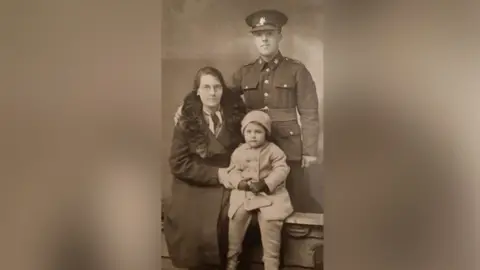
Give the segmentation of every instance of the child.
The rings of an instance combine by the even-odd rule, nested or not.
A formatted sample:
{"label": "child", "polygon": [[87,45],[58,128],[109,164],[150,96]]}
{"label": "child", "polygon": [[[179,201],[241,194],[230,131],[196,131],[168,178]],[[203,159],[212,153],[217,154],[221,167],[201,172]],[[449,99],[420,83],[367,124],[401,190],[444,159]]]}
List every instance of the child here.
{"label": "child", "polygon": [[227,187],[232,189],[228,214],[230,219],[229,226],[229,242],[227,260],[227,269],[232,270],[236,269],[238,262],[238,257],[242,250],[243,239],[250,222],[253,211],[257,211],[263,249],[264,270],[278,270],[281,244],[281,233],[284,220],[293,213],[293,209],[290,198],[285,186],[285,181],[290,170],[286,162],[286,155],[278,146],[267,140],[271,133],[271,121],[269,115],[261,111],[252,111],[243,118],[241,130],[246,142],[238,147],[232,154],[230,169],[228,175],[228,181],[223,184]]}

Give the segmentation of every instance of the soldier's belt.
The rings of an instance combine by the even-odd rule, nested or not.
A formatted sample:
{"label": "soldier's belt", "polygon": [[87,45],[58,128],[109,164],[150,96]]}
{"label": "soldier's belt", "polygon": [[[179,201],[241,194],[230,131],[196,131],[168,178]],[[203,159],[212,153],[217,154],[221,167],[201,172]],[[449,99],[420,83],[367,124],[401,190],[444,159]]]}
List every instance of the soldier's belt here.
{"label": "soldier's belt", "polygon": [[297,119],[297,112],[295,108],[279,109],[272,109],[267,107],[262,109],[261,110],[269,114],[270,117],[273,122],[280,121],[296,121]]}

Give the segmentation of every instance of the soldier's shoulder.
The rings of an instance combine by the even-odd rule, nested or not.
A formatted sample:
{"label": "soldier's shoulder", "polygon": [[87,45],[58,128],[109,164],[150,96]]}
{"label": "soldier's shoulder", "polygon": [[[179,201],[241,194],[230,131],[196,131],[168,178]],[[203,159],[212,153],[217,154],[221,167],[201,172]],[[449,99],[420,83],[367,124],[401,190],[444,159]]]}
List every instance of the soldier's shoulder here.
{"label": "soldier's shoulder", "polygon": [[284,57],[284,59],[285,63],[286,63],[295,67],[298,67],[303,68],[306,66],[299,60],[294,58],[288,57]]}
{"label": "soldier's shoulder", "polygon": [[254,67],[255,61],[253,60],[245,64],[243,64],[238,68],[236,69],[235,74],[240,75],[244,74],[247,71]]}
{"label": "soldier's shoulder", "polygon": [[253,60],[245,64],[243,64],[238,68],[235,71],[234,76],[241,77],[245,75],[245,74],[250,72],[255,66],[255,60]]}
{"label": "soldier's shoulder", "polygon": [[241,69],[248,69],[253,67],[257,60],[255,59],[253,60],[252,60],[244,64],[239,68]]}

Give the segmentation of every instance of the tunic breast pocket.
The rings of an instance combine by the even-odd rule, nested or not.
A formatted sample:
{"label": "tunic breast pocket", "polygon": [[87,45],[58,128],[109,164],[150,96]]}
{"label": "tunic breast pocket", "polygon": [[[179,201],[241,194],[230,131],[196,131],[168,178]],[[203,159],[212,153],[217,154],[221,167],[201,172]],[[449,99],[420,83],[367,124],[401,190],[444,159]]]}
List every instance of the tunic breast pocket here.
{"label": "tunic breast pocket", "polygon": [[242,79],[242,84],[241,84],[244,95],[245,101],[247,108],[252,109],[258,109],[263,108],[263,97],[261,89],[259,89],[259,78],[256,76],[247,76]]}
{"label": "tunic breast pocket", "polygon": [[272,125],[272,136],[276,144],[284,151],[286,155],[288,160],[300,160],[302,156],[302,147],[301,130],[299,125],[297,121],[286,121],[282,122],[274,122]]}
{"label": "tunic breast pocket", "polygon": [[290,108],[295,107],[297,103],[296,94],[296,83],[294,77],[281,77],[275,79],[274,83],[275,89],[275,93],[273,102],[274,102],[277,108]]}

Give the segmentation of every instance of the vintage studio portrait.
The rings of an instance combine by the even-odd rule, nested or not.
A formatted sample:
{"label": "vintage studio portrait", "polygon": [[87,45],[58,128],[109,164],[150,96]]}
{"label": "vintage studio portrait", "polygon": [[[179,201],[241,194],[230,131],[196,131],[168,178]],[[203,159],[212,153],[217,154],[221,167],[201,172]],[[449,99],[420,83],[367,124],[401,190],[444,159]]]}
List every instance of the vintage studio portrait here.
{"label": "vintage studio portrait", "polygon": [[163,171],[170,172],[162,180],[162,269],[264,269],[268,270],[289,269],[323,269],[323,175],[322,168],[323,146],[323,130],[322,115],[323,87],[322,6],[315,1],[262,1],[164,0],[162,24],[162,131],[164,136],[162,164]]}

